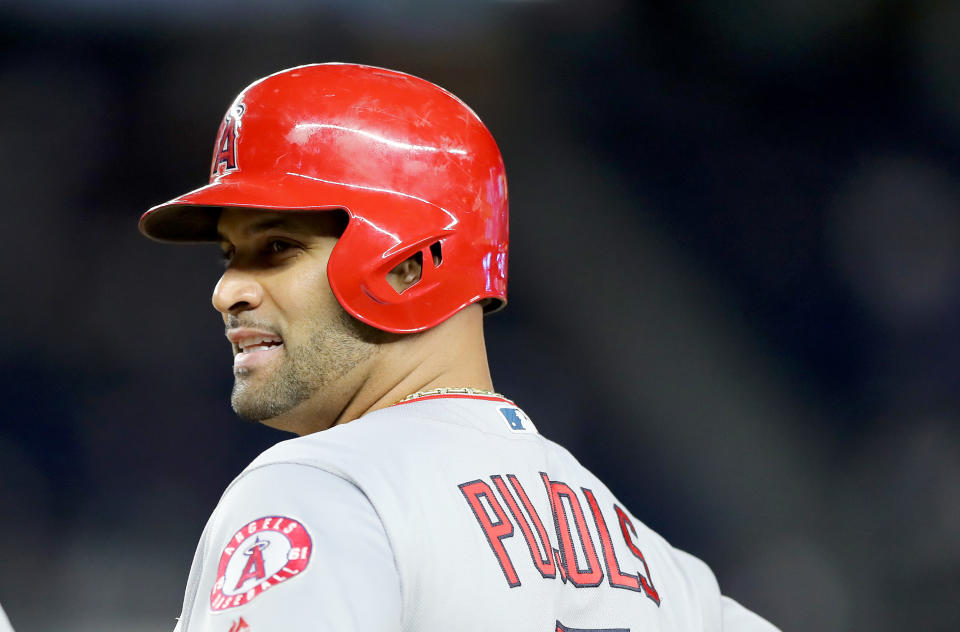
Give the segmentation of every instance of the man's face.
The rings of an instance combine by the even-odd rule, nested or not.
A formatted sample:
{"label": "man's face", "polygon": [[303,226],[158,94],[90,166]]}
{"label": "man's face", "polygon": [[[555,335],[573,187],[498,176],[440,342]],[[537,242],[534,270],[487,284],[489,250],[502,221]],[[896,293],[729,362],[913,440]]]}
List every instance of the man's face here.
{"label": "man's face", "polygon": [[213,292],[213,305],[223,316],[234,353],[234,385],[231,402],[236,414],[254,420],[270,420],[290,412],[325,389],[335,388],[339,380],[359,369],[376,351],[377,332],[348,315],[335,299],[326,276],[327,261],[342,229],[342,216],[337,212],[277,213],[243,209],[223,209],[218,227],[227,268]]}

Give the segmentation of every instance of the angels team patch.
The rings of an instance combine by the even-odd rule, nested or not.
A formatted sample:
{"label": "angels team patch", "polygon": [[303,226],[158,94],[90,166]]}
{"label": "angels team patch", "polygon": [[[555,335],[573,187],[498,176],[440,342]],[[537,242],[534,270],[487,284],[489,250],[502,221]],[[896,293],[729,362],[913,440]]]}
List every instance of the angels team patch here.
{"label": "angels team patch", "polygon": [[217,578],[210,596],[212,610],[216,612],[246,604],[270,588],[291,579],[305,570],[310,558],[312,545],[310,536],[304,525],[296,520],[282,516],[268,516],[252,521],[237,531],[231,538],[222,552],[218,568]]}

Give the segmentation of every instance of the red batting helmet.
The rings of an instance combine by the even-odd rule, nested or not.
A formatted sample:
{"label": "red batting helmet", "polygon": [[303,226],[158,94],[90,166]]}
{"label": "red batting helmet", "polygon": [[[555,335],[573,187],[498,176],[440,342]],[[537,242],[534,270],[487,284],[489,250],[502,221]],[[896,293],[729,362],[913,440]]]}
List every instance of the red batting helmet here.
{"label": "red batting helmet", "polygon": [[[506,303],[508,224],[508,202],[504,165],[493,137],[473,111],[454,95],[424,80],[400,72],[352,64],[315,64],[288,69],[254,82],[240,93],[225,115],[215,144],[209,184],[147,211],[140,219],[140,232],[156,240],[168,242],[218,242],[216,229],[220,207],[248,207],[295,212],[344,209],[350,220],[332,252],[327,267],[329,283],[340,304],[355,317],[379,329],[397,333],[422,331],[439,323],[466,306],[485,299],[486,311],[498,309]],[[422,278],[400,295],[385,278],[397,264],[421,252]]]}

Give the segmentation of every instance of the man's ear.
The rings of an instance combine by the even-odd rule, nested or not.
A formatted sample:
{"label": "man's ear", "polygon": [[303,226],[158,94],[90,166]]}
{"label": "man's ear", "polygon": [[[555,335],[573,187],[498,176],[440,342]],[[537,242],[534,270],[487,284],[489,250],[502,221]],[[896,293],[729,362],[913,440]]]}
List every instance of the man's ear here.
{"label": "man's ear", "polygon": [[419,252],[400,263],[388,273],[387,278],[388,283],[399,293],[401,294],[419,281],[422,273],[422,253]]}

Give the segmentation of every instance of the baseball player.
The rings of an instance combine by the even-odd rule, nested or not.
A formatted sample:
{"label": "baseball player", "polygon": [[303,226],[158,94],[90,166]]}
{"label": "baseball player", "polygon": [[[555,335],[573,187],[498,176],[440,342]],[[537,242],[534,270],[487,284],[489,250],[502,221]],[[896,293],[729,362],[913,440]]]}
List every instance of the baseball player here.
{"label": "baseball player", "polygon": [[674,548],[649,528],[563,448],[540,435],[534,423],[513,401],[493,391],[483,343],[482,315],[502,308],[506,302],[508,205],[504,165],[493,138],[474,112],[452,94],[424,80],[394,71],[351,64],[317,64],[288,69],[257,81],[242,91],[227,111],[216,139],[209,184],[146,212],[139,222],[142,233],[162,242],[218,242],[227,266],[212,295],[234,353],[232,405],[238,415],[299,434],[263,452],[228,486],[202,533],[188,581],[177,632],[521,630],[525,632],[691,630],[766,632],[776,628],[721,594],[707,565]]}

